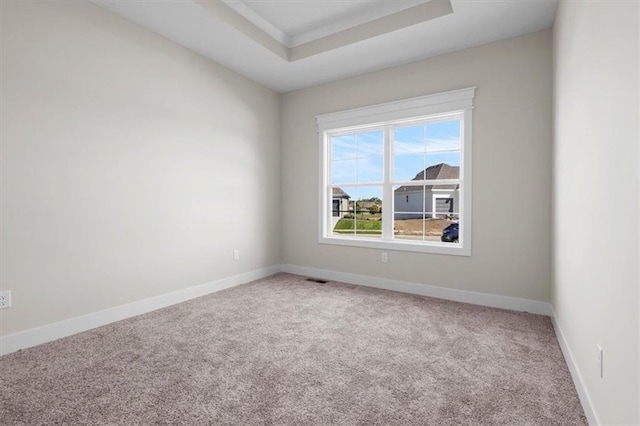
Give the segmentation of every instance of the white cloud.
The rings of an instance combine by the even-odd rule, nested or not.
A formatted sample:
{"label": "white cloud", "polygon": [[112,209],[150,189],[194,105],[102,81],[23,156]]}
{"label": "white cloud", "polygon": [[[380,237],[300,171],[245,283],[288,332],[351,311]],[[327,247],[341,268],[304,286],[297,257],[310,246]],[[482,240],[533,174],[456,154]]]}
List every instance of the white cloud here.
{"label": "white cloud", "polygon": [[455,151],[460,150],[460,137],[450,137],[448,138],[444,138],[436,139],[430,138],[426,140],[426,144],[422,139],[416,139],[409,141],[394,141],[393,146],[394,155],[402,155],[419,153],[432,152]]}

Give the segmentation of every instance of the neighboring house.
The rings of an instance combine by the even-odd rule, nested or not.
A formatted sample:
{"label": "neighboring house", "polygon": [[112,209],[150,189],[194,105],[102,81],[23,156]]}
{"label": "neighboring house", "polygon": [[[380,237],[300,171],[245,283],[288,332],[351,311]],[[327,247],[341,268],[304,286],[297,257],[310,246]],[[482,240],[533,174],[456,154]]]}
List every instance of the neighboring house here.
{"label": "neighboring house", "polygon": [[332,216],[339,217],[345,214],[349,213],[349,202],[350,196],[344,192],[341,188],[334,187],[332,195]]}
{"label": "neighboring house", "polygon": [[357,203],[358,207],[358,211],[365,212],[370,212],[373,206],[378,204],[374,201],[358,201]]}
{"label": "neighboring house", "polygon": [[[450,184],[448,185],[403,186],[396,189],[394,193],[394,210],[396,219],[408,219],[421,217],[424,211],[426,218],[450,216],[458,217],[459,211],[459,184]],[[430,167],[420,172],[411,180],[459,179],[459,166],[451,166],[445,163],[441,163]]]}

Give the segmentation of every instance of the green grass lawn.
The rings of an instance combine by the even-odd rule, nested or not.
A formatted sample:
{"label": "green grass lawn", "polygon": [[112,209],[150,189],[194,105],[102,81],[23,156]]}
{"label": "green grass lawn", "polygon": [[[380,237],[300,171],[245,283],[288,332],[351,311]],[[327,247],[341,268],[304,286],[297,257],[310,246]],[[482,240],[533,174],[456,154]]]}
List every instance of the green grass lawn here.
{"label": "green grass lawn", "polygon": [[374,221],[368,220],[340,219],[336,224],[334,228],[334,232],[339,233],[354,233],[354,221],[355,223],[355,234],[381,234],[382,230],[382,222],[378,220]]}

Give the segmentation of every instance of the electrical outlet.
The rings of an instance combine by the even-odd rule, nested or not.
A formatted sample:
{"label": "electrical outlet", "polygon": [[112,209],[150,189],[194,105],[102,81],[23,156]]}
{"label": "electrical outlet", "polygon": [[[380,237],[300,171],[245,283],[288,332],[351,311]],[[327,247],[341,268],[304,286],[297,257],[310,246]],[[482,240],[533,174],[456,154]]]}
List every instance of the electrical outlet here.
{"label": "electrical outlet", "polygon": [[383,263],[387,263],[388,261],[388,253],[384,252],[382,252],[381,255],[381,262]]}
{"label": "electrical outlet", "polygon": [[10,308],[11,306],[11,291],[1,291],[0,294],[0,309],[6,308]]}
{"label": "electrical outlet", "polygon": [[604,362],[603,353],[603,349],[600,344],[597,344],[597,357],[596,361],[598,368],[598,372],[600,377],[603,378],[604,369],[603,360]]}
{"label": "electrical outlet", "polygon": [[236,250],[233,250],[233,260],[236,261],[240,260],[240,251],[238,249],[234,249]]}

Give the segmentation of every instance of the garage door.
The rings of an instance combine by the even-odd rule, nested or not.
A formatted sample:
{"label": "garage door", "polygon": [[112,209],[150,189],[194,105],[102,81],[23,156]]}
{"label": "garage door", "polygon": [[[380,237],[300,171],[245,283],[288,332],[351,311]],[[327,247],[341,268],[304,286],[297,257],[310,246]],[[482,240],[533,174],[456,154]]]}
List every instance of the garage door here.
{"label": "garage door", "polygon": [[439,214],[452,214],[454,211],[454,199],[452,198],[436,198],[436,213]]}

